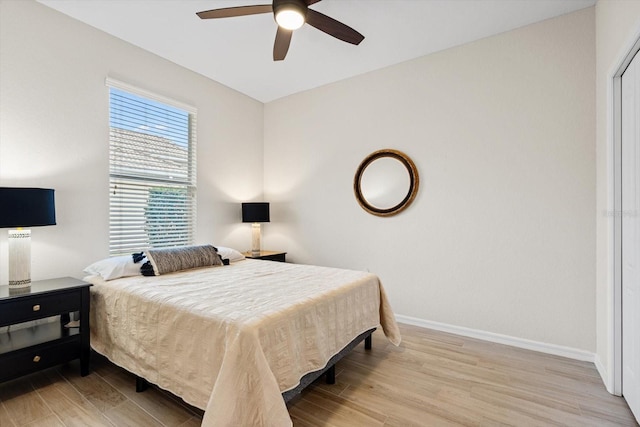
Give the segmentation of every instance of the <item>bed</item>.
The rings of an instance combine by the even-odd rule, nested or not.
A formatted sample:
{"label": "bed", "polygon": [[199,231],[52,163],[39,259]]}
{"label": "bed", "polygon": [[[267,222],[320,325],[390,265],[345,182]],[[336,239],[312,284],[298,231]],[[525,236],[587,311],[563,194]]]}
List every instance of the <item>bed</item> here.
{"label": "bed", "polygon": [[331,268],[247,259],[222,266],[197,268],[153,277],[133,276],[106,281],[98,275],[84,278],[94,285],[91,290],[91,346],[116,364],[204,410],[203,426],[252,425],[286,426],[292,424],[283,397],[300,388],[301,379],[330,365],[334,359],[377,326],[381,326],[388,339],[398,346],[400,334],[383,288],[377,276],[369,273]]}

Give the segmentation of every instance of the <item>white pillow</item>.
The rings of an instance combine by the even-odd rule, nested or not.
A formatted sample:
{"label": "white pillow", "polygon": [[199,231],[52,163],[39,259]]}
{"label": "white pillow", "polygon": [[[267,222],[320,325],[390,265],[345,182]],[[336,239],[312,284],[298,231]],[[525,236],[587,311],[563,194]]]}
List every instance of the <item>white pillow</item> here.
{"label": "white pillow", "polygon": [[226,247],[216,246],[218,253],[221,257],[223,259],[227,259],[231,262],[237,261],[245,259],[244,255],[238,251],[234,249]]}
{"label": "white pillow", "polygon": [[110,280],[122,277],[141,275],[140,268],[146,262],[146,258],[143,258],[139,263],[134,263],[132,255],[126,255],[124,256],[120,256],[108,258],[94,263],[84,269],[84,272],[91,275],[99,275],[105,280]]}

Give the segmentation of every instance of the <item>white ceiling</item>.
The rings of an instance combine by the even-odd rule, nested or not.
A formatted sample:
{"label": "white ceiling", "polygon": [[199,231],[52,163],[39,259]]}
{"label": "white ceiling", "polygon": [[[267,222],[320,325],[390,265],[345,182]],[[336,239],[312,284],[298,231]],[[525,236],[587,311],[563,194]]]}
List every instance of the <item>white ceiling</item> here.
{"label": "white ceiling", "polygon": [[593,5],[596,0],[324,0],[310,7],[354,28],[366,37],[359,46],[348,45],[306,24],[294,33],[288,55],[284,61],[274,62],[272,56],[276,25],[271,14],[265,14],[203,21],[194,14],[199,11],[225,7],[269,3],[269,0],[37,0],[43,4],[237,90],[260,101],[265,102],[421,56]]}

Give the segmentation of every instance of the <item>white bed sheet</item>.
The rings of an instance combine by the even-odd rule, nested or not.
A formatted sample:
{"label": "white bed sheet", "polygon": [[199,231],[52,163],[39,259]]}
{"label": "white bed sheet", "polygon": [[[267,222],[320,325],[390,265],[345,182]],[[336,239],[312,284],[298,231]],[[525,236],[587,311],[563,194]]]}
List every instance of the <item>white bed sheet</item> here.
{"label": "white bed sheet", "polygon": [[400,344],[400,333],[380,280],[373,274],[348,270],[245,259],[227,266],[203,268],[153,277],[136,276],[106,282],[96,275],[85,279],[94,285],[91,289],[91,346],[118,365],[183,398],[187,402],[206,411],[202,426],[287,426],[292,424],[281,393],[297,386],[301,377],[307,373],[323,368],[330,358],[361,333],[380,324],[391,343]]}

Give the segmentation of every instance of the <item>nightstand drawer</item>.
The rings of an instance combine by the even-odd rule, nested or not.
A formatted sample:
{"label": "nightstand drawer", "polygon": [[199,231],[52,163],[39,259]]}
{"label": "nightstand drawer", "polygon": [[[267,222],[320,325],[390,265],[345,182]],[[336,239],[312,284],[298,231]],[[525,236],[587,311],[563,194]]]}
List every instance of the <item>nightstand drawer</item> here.
{"label": "nightstand drawer", "polygon": [[80,358],[80,340],[78,335],[67,341],[51,344],[45,344],[24,349],[3,358],[0,368],[0,381],[4,381],[18,377],[38,370],[47,368]]}
{"label": "nightstand drawer", "polygon": [[0,326],[8,325],[46,317],[79,310],[81,306],[81,292],[77,290],[66,292],[59,292],[52,294],[35,295],[27,298],[22,298],[11,301],[4,302],[0,302]]}

